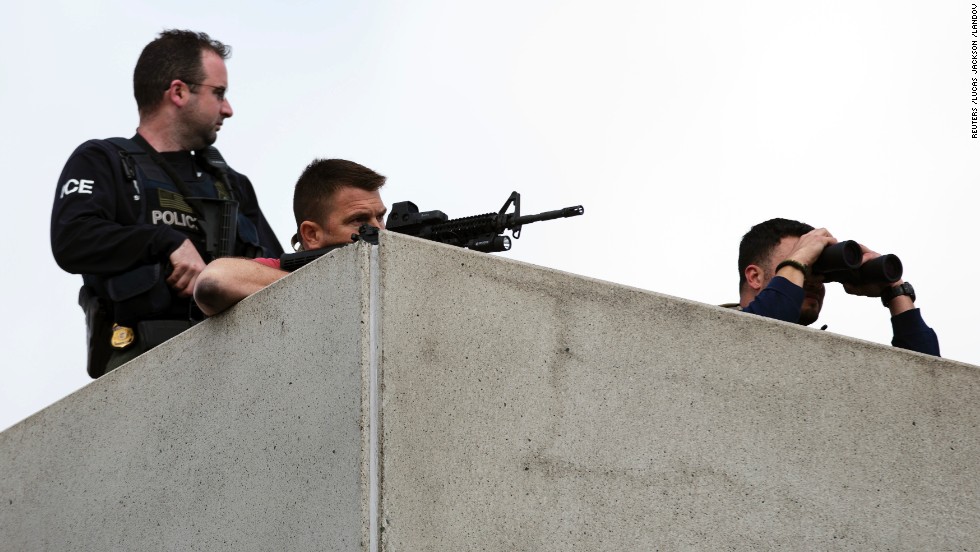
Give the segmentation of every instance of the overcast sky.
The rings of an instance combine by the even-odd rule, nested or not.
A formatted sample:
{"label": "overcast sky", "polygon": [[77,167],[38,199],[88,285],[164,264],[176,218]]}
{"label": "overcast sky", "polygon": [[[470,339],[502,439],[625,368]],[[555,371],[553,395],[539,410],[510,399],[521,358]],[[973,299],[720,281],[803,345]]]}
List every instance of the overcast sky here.
{"label": "overcast sky", "polygon": [[[2,272],[4,369],[0,386],[0,430],[87,384],[83,315],[76,302],[80,276],[63,273],[50,257],[49,212],[63,164],[76,146],[89,138],[132,135],[138,122],[131,84],[132,69],[142,47],[166,27],[202,30],[233,46],[228,97],[236,115],[226,122],[216,143],[231,166],[251,177],[264,211],[285,246],[293,232],[291,189],[304,166],[316,157],[346,157],[387,175],[386,202],[412,200],[424,210],[441,209],[452,218],[498,210],[512,190],[520,190],[525,214],[583,204],[586,216],[528,226],[507,257],[714,305],[737,300],[737,247],[740,236],[754,224],[776,216],[795,218],[901,257],[926,321],[937,330],[944,357],[980,365],[973,279],[979,268],[975,214],[980,140],[971,138],[971,80],[972,2],[796,1],[566,1],[534,0],[371,2],[173,2],[71,0],[9,3],[0,22],[1,164],[9,197],[0,224],[7,269]],[[831,284],[820,321],[833,332],[887,345],[892,335],[887,312],[876,299],[850,297]]]}

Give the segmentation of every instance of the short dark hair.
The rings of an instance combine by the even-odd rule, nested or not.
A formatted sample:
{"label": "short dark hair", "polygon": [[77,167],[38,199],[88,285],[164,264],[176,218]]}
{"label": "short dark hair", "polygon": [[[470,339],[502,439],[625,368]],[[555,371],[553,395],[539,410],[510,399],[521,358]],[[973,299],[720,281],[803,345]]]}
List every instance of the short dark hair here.
{"label": "short dark hair", "polygon": [[352,187],[371,192],[376,191],[384,185],[387,178],[355,162],[339,159],[316,159],[308,165],[299,178],[294,191],[293,206],[297,227],[305,220],[325,224],[325,215],[328,211],[332,197],[339,188]]}
{"label": "short dark hair", "polygon": [[205,77],[202,59],[203,52],[211,51],[223,59],[230,57],[231,47],[211,38],[206,33],[183,30],[171,29],[161,32],[159,36],[144,48],[137,62],[134,72],[134,94],[140,114],[151,114],[161,101],[163,91],[167,89],[174,78],[190,83],[200,83]]}
{"label": "short dark hair", "polygon": [[808,224],[793,220],[780,218],[773,218],[752,227],[742,238],[739,249],[738,263],[739,275],[739,290],[746,284],[745,269],[751,264],[762,265],[768,262],[773,252],[784,237],[799,237],[815,229]]}

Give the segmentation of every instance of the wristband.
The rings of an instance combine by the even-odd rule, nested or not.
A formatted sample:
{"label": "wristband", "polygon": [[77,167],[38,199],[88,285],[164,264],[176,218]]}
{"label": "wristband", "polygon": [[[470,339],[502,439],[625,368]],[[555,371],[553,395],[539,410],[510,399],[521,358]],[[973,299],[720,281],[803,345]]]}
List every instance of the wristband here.
{"label": "wristband", "polygon": [[809,276],[809,269],[807,265],[791,259],[787,259],[778,264],[776,268],[776,273],[782,268],[788,266],[795,268],[801,272],[805,277]]}

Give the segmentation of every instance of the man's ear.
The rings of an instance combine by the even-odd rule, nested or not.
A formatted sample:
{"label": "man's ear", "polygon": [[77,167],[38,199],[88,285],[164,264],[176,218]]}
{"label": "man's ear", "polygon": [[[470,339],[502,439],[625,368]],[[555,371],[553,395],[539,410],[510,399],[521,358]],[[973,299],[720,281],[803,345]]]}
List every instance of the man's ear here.
{"label": "man's ear", "polygon": [[187,84],[178,79],[174,79],[171,83],[169,88],[164,92],[164,100],[180,107],[182,107],[188,103],[191,93]]}
{"label": "man's ear", "polygon": [[749,264],[744,271],[746,281],[746,285],[756,292],[758,292],[762,290],[765,284],[765,273],[763,269],[757,265]]}
{"label": "man's ear", "polygon": [[312,250],[324,247],[321,243],[325,236],[325,232],[319,224],[313,221],[305,220],[300,224],[298,232],[300,240],[305,250]]}

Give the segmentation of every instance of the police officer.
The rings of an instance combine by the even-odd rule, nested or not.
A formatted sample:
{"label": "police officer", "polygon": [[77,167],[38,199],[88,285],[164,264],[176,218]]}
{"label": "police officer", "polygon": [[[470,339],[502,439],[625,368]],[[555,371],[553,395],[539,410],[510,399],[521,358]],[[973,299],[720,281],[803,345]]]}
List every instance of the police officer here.
{"label": "police officer", "polygon": [[228,81],[225,63],[231,48],[203,33],[169,29],[144,48],[134,70],[134,92],[139,112],[137,134],[130,139],[89,140],[77,148],[66,163],[56,188],[51,223],[51,244],[56,262],[67,272],[82,274],[84,284],[78,300],[86,313],[89,338],[88,372],[94,379],[185,329],[202,317],[191,298],[197,276],[211,259],[221,256],[269,257],[282,255],[282,247],[262,213],[250,180],[227,166],[213,145],[223,121],[234,114],[226,96]]}

